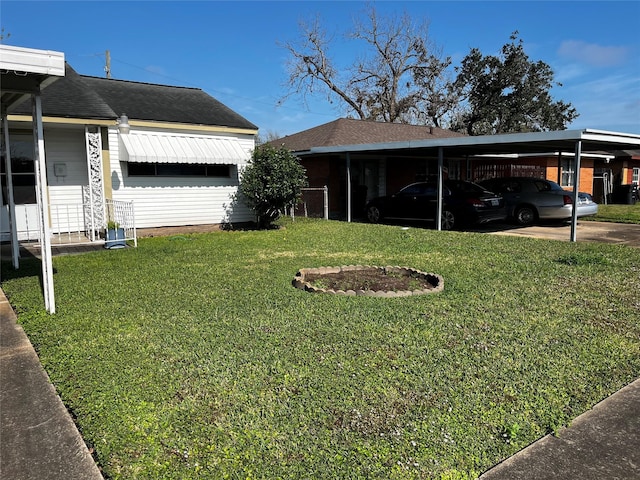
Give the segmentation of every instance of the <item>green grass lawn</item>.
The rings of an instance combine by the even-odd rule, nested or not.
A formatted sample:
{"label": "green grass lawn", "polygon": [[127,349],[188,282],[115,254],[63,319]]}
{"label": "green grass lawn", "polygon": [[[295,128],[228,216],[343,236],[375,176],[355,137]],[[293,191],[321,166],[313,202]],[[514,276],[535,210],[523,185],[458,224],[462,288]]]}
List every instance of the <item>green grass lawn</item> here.
{"label": "green grass lawn", "polygon": [[608,222],[625,223],[640,224],[640,203],[633,205],[615,205],[617,204],[610,205],[598,204],[598,215],[587,217],[582,217],[581,220],[603,221]]}
{"label": "green grass lawn", "polygon": [[[279,230],[221,232],[139,240],[139,248],[54,258],[57,315],[45,314],[38,281],[39,263],[26,261],[16,274],[3,263],[3,286],[46,369],[108,479],[283,478],[461,478],[472,478],[545,434],[553,432],[640,375],[640,256],[637,249],[616,245],[559,242],[484,234],[407,229],[391,226],[297,219]],[[290,286],[298,268],[345,264],[400,265],[443,275],[446,290],[439,294],[387,299],[310,294]]]}

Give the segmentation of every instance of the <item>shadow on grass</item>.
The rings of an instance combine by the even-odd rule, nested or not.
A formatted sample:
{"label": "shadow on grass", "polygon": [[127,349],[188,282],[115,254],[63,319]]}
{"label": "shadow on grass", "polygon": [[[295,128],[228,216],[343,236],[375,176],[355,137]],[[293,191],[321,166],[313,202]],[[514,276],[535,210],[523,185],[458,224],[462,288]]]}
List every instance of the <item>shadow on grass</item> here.
{"label": "shadow on grass", "polygon": [[[27,250],[21,249],[18,269],[14,269],[11,261],[6,261],[5,259],[10,257],[10,255],[5,255],[3,250],[2,260],[0,263],[0,268],[1,274],[0,279],[2,282],[15,279],[34,277],[38,277],[38,279],[41,291],[44,292],[44,282],[42,274],[42,263],[40,259]],[[58,273],[54,266],[53,270],[53,274]]]}

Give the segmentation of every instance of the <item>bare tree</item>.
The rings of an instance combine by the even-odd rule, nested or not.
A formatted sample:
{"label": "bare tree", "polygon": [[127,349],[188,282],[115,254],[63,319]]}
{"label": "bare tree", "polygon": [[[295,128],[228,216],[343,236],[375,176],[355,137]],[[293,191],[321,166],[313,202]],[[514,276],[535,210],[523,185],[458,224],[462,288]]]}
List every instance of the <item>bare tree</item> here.
{"label": "bare tree", "polygon": [[270,129],[265,131],[260,131],[256,138],[256,145],[260,145],[265,144],[279,139],[283,136],[276,131]]}
{"label": "bare tree", "polygon": [[289,91],[282,101],[293,95],[301,95],[305,100],[308,94],[325,93],[330,102],[337,101],[349,111],[360,118],[391,122],[418,123],[430,123],[437,126],[447,111],[451,96],[450,81],[446,80],[445,73],[451,62],[450,58],[442,59],[440,52],[428,38],[428,21],[415,23],[408,14],[381,18],[373,7],[368,7],[365,21],[357,21],[352,32],[346,35],[347,39],[364,45],[362,58],[356,59],[352,65],[342,68],[335,65],[329,51],[332,40],[321,26],[317,17],[312,24],[300,23],[300,40],[295,43],[288,42],[283,45],[289,52],[287,87]]}

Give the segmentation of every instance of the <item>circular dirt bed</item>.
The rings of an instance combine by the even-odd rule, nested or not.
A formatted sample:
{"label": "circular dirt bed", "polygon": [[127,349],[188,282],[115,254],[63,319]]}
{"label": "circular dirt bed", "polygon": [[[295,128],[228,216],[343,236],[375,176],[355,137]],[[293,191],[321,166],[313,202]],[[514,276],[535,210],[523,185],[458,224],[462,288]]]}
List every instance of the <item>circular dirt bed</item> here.
{"label": "circular dirt bed", "polygon": [[297,288],[316,293],[325,293],[343,295],[352,295],[394,297],[433,293],[443,290],[444,284],[442,277],[436,274],[422,272],[412,268],[404,267],[350,266],[324,267],[309,269],[301,269],[294,278],[293,285]]}

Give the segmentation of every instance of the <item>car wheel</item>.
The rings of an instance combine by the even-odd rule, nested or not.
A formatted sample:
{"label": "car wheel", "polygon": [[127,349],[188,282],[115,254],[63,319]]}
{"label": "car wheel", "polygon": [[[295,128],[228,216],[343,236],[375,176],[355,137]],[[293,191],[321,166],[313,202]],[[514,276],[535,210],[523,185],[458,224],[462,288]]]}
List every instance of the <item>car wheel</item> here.
{"label": "car wheel", "polygon": [[529,206],[524,206],[517,208],[514,214],[515,219],[518,224],[522,226],[527,226],[531,225],[535,222],[536,218],[536,212],[534,208]]}
{"label": "car wheel", "polygon": [[378,223],[381,219],[381,213],[378,207],[373,205],[367,208],[367,219],[372,223]]}
{"label": "car wheel", "polygon": [[444,230],[452,230],[454,227],[456,223],[456,218],[453,212],[452,212],[448,210],[444,210],[442,213],[441,222],[441,229]]}

